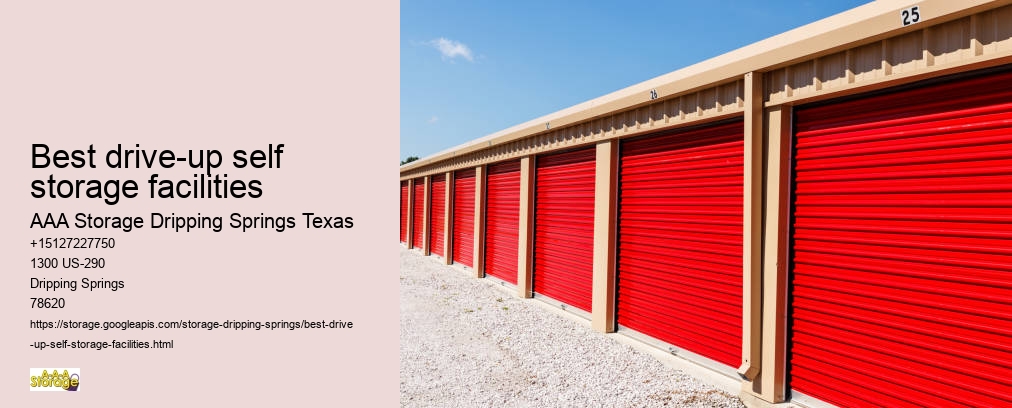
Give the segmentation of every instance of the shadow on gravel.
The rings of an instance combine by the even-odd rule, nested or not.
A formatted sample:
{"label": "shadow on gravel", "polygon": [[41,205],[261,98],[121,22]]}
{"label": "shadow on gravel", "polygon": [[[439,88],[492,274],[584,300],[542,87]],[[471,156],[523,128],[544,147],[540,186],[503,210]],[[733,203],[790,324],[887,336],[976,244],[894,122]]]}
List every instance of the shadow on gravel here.
{"label": "shadow on gravel", "polygon": [[556,315],[518,298],[485,280],[472,278],[470,269],[443,265],[440,259],[402,248],[400,256],[400,391],[402,406],[421,407],[743,407],[739,400],[676,370],[670,369],[652,357],[597,333],[573,320]]}

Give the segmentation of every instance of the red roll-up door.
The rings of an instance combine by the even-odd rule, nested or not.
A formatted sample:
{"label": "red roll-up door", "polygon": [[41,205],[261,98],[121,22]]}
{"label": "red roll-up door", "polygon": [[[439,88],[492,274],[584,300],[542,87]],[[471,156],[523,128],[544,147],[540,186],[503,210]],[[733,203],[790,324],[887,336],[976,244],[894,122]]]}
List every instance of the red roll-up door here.
{"label": "red roll-up door", "polygon": [[742,322],[743,144],[743,122],[735,122],[631,140],[621,144],[617,300],[617,320],[618,324],[732,367],[740,366]]}
{"label": "red roll-up door", "polygon": [[445,218],[445,204],[446,184],[445,175],[441,174],[432,177],[430,217],[430,232],[431,252],[440,256],[445,256],[444,246]]}
{"label": "red roll-up door", "polygon": [[409,194],[408,181],[400,181],[400,242],[407,243],[407,233],[408,211],[408,198]]}
{"label": "red roll-up door", "polygon": [[453,235],[452,256],[453,261],[473,268],[474,226],[475,182],[475,173],[474,169],[455,171],[454,181],[453,216]]}
{"label": "red roll-up door", "polygon": [[591,308],[591,300],[593,265],[594,192],[595,188],[595,148],[590,148],[569,152],[537,157],[536,166],[534,260],[534,274],[533,291],[589,312]]}
{"label": "red roll-up door", "polygon": [[1012,73],[946,82],[796,111],[792,286],[790,384],[795,391],[840,406],[938,407],[945,406],[1012,407]]}
{"label": "red roll-up door", "polygon": [[423,248],[424,238],[423,232],[425,189],[424,179],[419,178],[414,180],[412,225],[413,233],[413,248]]}
{"label": "red roll-up door", "polygon": [[518,248],[520,193],[520,168],[519,161],[488,165],[486,205],[485,273],[516,285],[518,273]]}

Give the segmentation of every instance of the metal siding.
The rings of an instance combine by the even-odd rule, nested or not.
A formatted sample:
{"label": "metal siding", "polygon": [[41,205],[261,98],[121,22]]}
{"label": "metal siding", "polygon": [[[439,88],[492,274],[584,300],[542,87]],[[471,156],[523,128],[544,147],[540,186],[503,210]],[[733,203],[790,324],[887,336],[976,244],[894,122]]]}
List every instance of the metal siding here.
{"label": "metal siding", "polygon": [[796,111],[792,305],[792,341],[790,369],[792,389],[839,406],[1012,406],[1012,195],[1012,72],[860,99]]}
{"label": "metal siding", "polygon": [[432,177],[430,217],[429,227],[431,247],[431,252],[437,255],[445,257],[444,235],[446,182],[445,175],[436,175]]}
{"label": "metal siding", "polygon": [[486,226],[485,273],[513,284],[517,284],[518,270],[518,252],[520,197],[520,165],[518,161],[488,165],[486,205]]}
{"label": "metal siding", "polygon": [[[436,174],[451,170],[541,154],[549,154],[590,145],[603,140],[653,133],[659,129],[674,126],[685,126],[694,122],[718,120],[739,115],[745,110],[744,82],[741,76],[723,79],[693,92],[654,102],[631,111],[608,111],[598,118],[577,124],[556,127],[556,123],[552,122],[550,131],[517,139],[510,142],[475,151],[462,147],[452,158],[422,159],[426,161],[433,160],[438,164],[421,169],[413,169],[402,172],[402,176],[416,176]],[[538,129],[545,129],[542,122]]]}
{"label": "metal siding", "polygon": [[424,179],[420,178],[414,181],[413,201],[412,205],[413,211],[413,217],[412,221],[413,231],[413,248],[423,249],[423,237],[424,207],[424,194],[425,186]]}
{"label": "metal siding", "polygon": [[409,192],[408,181],[400,181],[400,242],[407,243],[408,204]]}
{"label": "metal siding", "polygon": [[594,206],[596,150],[591,148],[565,153],[538,157],[536,163],[534,265],[533,291],[589,312],[591,308],[592,298]]}
{"label": "metal siding", "polygon": [[[997,8],[939,24],[920,24],[910,27],[919,29],[833,53],[803,60],[793,64],[766,72],[766,100],[772,103],[783,103],[874,84],[885,79],[909,77],[952,68],[959,65],[988,60],[998,56],[1012,44],[1012,5],[1003,5]],[[926,12],[925,5],[921,5],[922,13]]]}
{"label": "metal siding", "polygon": [[617,307],[617,323],[621,325],[730,366],[737,367],[741,361],[742,311],[742,285],[744,126],[738,122],[628,141],[621,145],[620,172]]}
{"label": "metal siding", "polygon": [[453,261],[473,268],[474,225],[475,183],[475,170],[458,170],[454,175],[453,204],[453,233],[452,257]]}

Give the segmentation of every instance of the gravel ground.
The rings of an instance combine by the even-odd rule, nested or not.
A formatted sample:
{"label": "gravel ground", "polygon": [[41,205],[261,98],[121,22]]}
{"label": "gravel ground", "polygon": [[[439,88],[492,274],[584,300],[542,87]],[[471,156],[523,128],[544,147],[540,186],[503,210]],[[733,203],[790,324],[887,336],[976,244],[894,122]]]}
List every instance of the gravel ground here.
{"label": "gravel ground", "polygon": [[401,248],[400,259],[400,396],[402,406],[441,407],[743,407],[738,399],[681,372],[667,367],[654,358],[596,332],[577,322],[510,295],[482,280],[472,278],[463,269],[441,265],[440,260]]}

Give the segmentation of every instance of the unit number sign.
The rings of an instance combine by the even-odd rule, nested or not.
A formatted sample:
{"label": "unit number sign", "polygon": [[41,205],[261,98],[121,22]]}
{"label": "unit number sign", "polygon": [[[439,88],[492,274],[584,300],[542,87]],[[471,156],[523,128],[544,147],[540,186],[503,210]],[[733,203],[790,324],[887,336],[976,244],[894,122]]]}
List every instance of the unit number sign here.
{"label": "unit number sign", "polygon": [[919,6],[913,6],[906,9],[901,10],[900,14],[903,27],[920,22]]}

